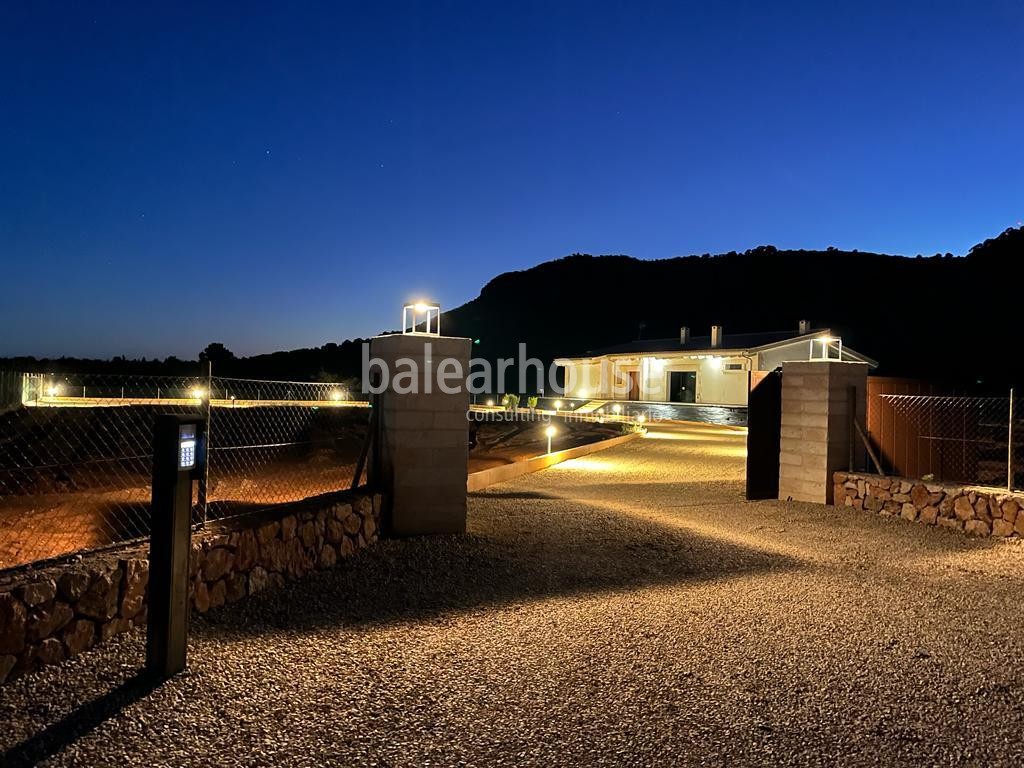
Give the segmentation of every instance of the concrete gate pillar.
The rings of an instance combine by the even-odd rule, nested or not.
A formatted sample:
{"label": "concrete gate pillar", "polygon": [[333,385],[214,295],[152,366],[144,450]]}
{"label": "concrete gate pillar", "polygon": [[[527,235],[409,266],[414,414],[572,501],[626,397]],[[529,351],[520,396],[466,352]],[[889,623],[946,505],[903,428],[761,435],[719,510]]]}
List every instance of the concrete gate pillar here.
{"label": "concrete gate pillar", "polygon": [[[416,333],[375,337],[371,341],[370,354],[385,365],[389,375],[387,385],[379,397],[379,422],[377,467],[385,501],[383,519],[386,533],[396,536],[461,533],[466,531],[469,392],[467,386],[471,345],[471,339]],[[456,375],[454,365],[446,360],[458,361],[461,375]],[[444,392],[442,382],[450,389],[457,388],[457,393]],[[409,373],[415,367],[415,377]]]}
{"label": "concrete gate pillar", "polygon": [[[851,445],[855,446],[853,453],[855,471],[863,450],[859,449],[860,440],[853,425],[854,418],[863,430],[865,424],[867,363],[823,360],[784,362],[782,378],[782,403],[779,478],[779,498],[832,504],[833,489],[832,472],[850,469]],[[850,387],[854,387],[851,407]]]}

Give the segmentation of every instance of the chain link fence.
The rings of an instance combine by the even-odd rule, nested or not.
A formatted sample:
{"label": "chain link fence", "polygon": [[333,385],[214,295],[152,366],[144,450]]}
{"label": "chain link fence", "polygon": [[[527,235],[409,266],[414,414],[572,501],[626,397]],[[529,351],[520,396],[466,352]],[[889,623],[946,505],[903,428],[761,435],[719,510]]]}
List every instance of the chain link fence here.
{"label": "chain link fence", "polygon": [[875,393],[868,397],[869,438],[877,450],[883,471],[891,474],[915,478],[929,478],[939,481],[1018,489],[1024,485],[1024,420],[1011,391],[1007,397],[985,397]]}
{"label": "chain link fence", "polygon": [[207,518],[218,519],[257,510],[278,504],[297,501],[349,487],[369,420],[366,403],[351,400],[349,393],[337,384],[263,381],[212,377],[211,384],[207,495]]}
{"label": "chain link fence", "polygon": [[368,409],[337,384],[232,379],[212,376],[174,377],[73,374],[46,375],[5,372],[0,375],[0,570],[148,536],[153,426],[156,414],[199,415],[210,420],[207,477],[198,483],[194,499],[196,522],[225,518],[348,488],[367,429]]}

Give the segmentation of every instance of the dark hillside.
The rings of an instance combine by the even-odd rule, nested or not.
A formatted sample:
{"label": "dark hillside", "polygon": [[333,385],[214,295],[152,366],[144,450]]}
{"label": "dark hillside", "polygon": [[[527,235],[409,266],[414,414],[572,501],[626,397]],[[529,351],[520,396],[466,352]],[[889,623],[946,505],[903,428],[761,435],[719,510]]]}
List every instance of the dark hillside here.
{"label": "dark hillside", "polygon": [[1024,229],[1014,229],[974,247],[967,257],[940,256],[910,258],[852,251],[780,251],[768,245],[742,253],[645,261],[623,256],[573,255],[523,271],[503,274],[486,285],[478,298],[445,314],[445,332],[482,339],[475,352],[483,357],[514,356],[518,340],[527,342],[531,354],[545,359],[573,354],[637,338],[675,337],[681,324],[690,326],[694,334],[707,334],[712,323],[724,325],[727,333],[795,328],[802,317],[839,332],[848,344],[882,363],[879,373],[1001,384],[1021,376],[1020,354],[1012,354],[1024,312],[1006,290],[1024,262]]}

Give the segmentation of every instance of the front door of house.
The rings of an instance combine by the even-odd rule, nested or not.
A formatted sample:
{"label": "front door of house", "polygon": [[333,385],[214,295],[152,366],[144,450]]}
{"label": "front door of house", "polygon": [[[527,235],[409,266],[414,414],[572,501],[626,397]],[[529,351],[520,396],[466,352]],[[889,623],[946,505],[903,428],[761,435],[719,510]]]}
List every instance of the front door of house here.
{"label": "front door of house", "polygon": [[696,372],[692,371],[672,371],[669,375],[669,401],[683,403],[695,403],[696,399]]}
{"label": "front door of house", "polygon": [[639,371],[634,370],[628,372],[629,376],[629,387],[628,400],[632,401],[636,401],[640,399],[640,394]]}

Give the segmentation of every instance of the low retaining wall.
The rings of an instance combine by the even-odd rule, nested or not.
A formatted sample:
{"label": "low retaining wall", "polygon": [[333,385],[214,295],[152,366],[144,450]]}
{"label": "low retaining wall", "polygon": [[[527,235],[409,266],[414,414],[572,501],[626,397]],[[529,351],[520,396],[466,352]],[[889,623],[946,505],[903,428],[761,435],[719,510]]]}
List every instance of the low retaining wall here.
{"label": "low retaining wall", "polygon": [[467,491],[472,492],[497,483],[513,479],[520,476],[542,470],[559,463],[612,447],[642,436],[641,433],[632,433],[595,442],[508,464],[490,468],[470,474],[467,479]]}
{"label": "low retaining wall", "polygon": [[[0,582],[0,683],[45,664],[58,663],[114,636],[147,623],[148,545],[89,555],[79,562],[17,573]],[[192,609],[201,613],[302,576],[315,568],[327,568],[378,540],[381,497],[361,490],[310,501],[274,515],[236,519],[223,527],[193,536],[190,564],[190,596]]]}
{"label": "low retaining wall", "polygon": [[964,531],[970,535],[1003,537],[1024,536],[1024,494],[1012,494],[994,489],[939,483],[896,477],[886,477],[861,473],[835,472],[834,477],[834,505],[866,510],[887,516],[899,516],[911,521]]}

